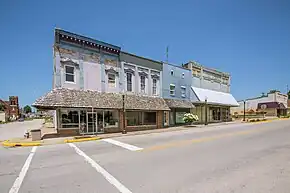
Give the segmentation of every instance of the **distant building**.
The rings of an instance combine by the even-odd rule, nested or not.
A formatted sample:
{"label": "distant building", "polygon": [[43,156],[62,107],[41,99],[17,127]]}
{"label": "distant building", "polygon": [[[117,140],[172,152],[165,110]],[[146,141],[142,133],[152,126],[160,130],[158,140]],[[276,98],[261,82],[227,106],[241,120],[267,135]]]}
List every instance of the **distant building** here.
{"label": "distant building", "polygon": [[15,120],[19,118],[20,113],[19,106],[18,96],[9,96],[9,101],[5,101],[0,99],[0,105],[1,103],[4,107],[4,110],[6,118],[7,119],[11,120]]}
{"label": "distant building", "polygon": [[257,97],[244,100],[238,102],[239,103],[239,107],[232,108],[231,110],[232,114],[239,115],[245,114],[244,113],[244,102],[245,100],[245,110],[246,114],[252,114],[261,112],[265,112],[267,117],[268,116],[283,116],[287,114],[287,106],[288,96],[285,94],[280,93],[279,91],[274,91],[276,92],[269,92],[268,94]]}
{"label": "distant building", "polygon": [[[235,99],[230,93],[230,74],[218,71],[201,65],[193,61],[191,61],[183,65],[183,67],[191,70],[192,75],[191,92],[190,96],[191,101],[195,106],[197,108],[192,109],[192,113],[197,114],[201,122],[217,122],[227,121],[231,120],[230,115],[230,108],[234,107],[239,105]],[[207,108],[204,107],[207,106]]]}

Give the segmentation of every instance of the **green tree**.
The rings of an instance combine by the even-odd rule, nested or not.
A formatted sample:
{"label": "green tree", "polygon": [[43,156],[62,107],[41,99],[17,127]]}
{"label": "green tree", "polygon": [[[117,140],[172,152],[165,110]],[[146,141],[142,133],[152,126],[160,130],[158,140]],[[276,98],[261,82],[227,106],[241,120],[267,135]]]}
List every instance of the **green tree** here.
{"label": "green tree", "polygon": [[288,99],[290,99],[290,91],[288,91],[287,95],[288,93]]}
{"label": "green tree", "polygon": [[269,93],[281,92],[279,90],[273,89],[274,90],[270,90]]}
{"label": "green tree", "polygon": [[31,111],[32,111],[30,106],[28,105],[27,104],[24,108],[24,112],[27,113],[31,113]]}
{"label": "green tree", "polygon": [[4,111],[5,110],[5,106],[1,103],[0,104],[0,111]]}

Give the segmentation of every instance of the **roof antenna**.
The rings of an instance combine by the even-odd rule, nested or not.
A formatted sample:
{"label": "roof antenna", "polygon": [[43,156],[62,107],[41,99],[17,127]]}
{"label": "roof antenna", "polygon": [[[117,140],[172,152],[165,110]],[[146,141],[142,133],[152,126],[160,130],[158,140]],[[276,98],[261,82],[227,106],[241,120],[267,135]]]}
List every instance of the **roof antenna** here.
{"label": "roof antenna", "polygon": [[169,46],[167,46],[166,49],[166,59],[168,65],[168,58]]}

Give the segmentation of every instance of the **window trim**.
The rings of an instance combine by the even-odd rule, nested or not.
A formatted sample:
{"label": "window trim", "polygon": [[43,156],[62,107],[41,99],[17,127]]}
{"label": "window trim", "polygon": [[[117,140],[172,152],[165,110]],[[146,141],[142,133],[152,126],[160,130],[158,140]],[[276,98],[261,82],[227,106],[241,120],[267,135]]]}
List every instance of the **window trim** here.
{"label": "window trim", "polygon": [[[176,88],[174,84],[170,84],[169,87],[169,93],[171,96],[175,96],[175,88]],[[174,88],[172,91],[170,87],[173,86]],[[173,93],[170,92],[174,91],[173,92]]]}
{"label": "window trim", "polygon": [[[65,83],[74,84],[76,84],[76,67],[72,65],[64,65],[64,71],[65,79]],[[67,74],[75,76],[74,77],[74,81],[67,81],[66,76]],[[74,69],[73,74],[69,73],[66,72],[66,67],[72,67]]]}
{"label": "window trim", "polygon": [[[141,93],[146,93],[146,76],[141,75],[140,78],[140,89]],[[144,90],[142,90],[142,77],[144,77]]]}
{"label": "window trim", "polygon": [[[186,98],[186,87],[185,86],[181,86],[181,96],[182,98]],[[182,92],[184,89],[184,93]]]}
{"label": "window trim", "polygon": [[[130,72],[126,72],[126,91],[129,92],[133,92],[133,80],[132,82],[133,78],[133,73]],[[131,91],[128,90],[128,74],[130,74],[131,78]]]}
{"label": "window trim", "polygon": [[[157,94],[158,96],[157,91],[157,80],[158,79],[154,78],[152,80],[152,95],[156,96]],[[155,88],[154,85],[154,80],[156,81],[155,84]],[[154,87],[155,89],[155,94],[154,91]]]}
{"label": "window trim", "polygon": [[[111,88],[116,88],[116,84],[117,86],[116,82],[117,82],[116,78],[116,74],[108,72],[107,75],[108,79],[107,77],[108,85],[108,87]],[[115,87],[111,87],[109,81],[109,75],[113,75],[115,77],[114,81],[115,79],[114,83],[115,81],[114,86]]]}

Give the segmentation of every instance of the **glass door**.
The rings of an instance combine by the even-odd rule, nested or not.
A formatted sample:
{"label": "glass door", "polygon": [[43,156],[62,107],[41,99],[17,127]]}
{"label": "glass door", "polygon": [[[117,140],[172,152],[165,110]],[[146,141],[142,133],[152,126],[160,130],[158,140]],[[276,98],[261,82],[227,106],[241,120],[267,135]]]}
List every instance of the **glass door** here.
{"label": "glass door", "polygon": [[97,114],[97,124],[98,122],[96,132],[99,133],[104,133],[104,111],[98,111]]}
{"label": "glass door", "polygon": [[87,112],[87,132],[85,133],[90,134],[92,134],[96,133],[97,129],[97,113],[93,112]]}

